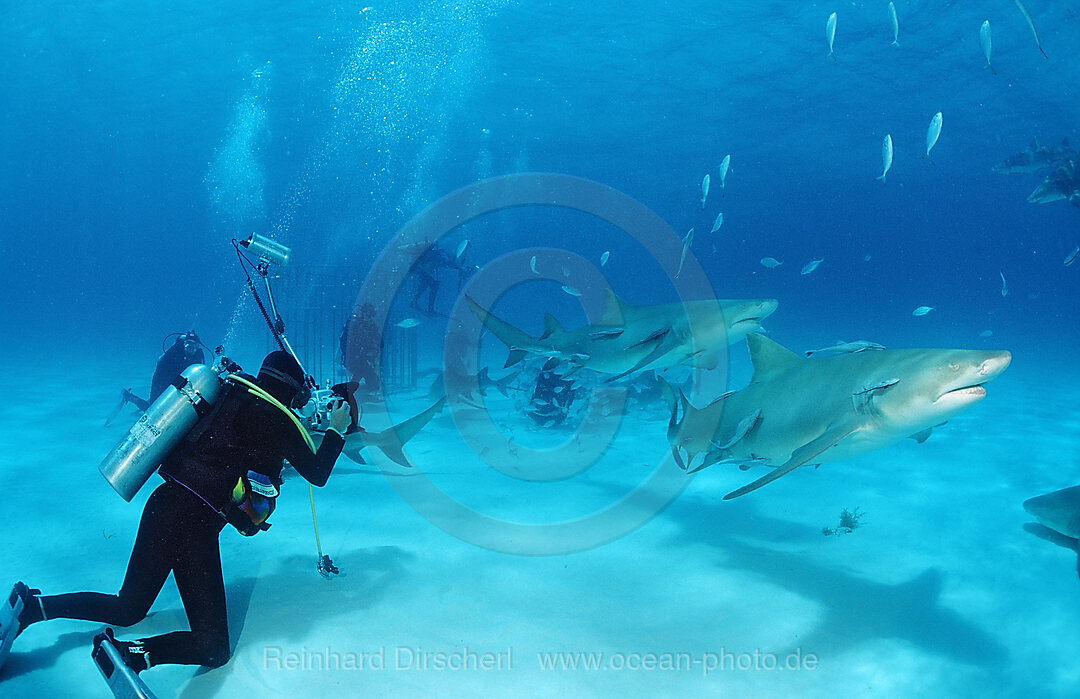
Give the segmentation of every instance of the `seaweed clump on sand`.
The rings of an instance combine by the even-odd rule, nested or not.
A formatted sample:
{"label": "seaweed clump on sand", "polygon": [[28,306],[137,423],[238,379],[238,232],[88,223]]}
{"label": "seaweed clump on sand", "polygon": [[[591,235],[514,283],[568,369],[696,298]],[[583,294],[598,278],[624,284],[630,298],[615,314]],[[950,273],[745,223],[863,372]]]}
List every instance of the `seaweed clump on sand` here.
{"label": "seaweed clump on sand", "polygon": [[865,513],[859,511],[859,507],[856,507],[852,510],[844,509],[839,516],[839,522],[836,528],[822,527],[822,534],[826,536],[844,534],[853,532],[859,525],[859,521]]}

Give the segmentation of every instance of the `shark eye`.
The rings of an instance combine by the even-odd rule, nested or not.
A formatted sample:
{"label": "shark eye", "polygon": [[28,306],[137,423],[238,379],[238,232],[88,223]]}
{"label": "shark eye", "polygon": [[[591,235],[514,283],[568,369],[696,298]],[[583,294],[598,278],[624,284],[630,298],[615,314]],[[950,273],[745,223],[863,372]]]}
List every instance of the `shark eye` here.
{"label": "shark eye", "polygon": [[951,363],[949,366],[952,371],[959,371],[960,367],[961,366],[957,363]]}

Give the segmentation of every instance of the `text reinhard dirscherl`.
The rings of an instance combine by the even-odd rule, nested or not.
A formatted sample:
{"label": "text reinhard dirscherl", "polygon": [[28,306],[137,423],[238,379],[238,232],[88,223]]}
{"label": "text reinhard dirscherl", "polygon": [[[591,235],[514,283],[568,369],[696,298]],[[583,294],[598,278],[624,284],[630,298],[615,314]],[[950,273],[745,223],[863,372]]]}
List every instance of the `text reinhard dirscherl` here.
{"label": "text reinhard dirscherl", "polygon": [[[506,671],[514,670],[514,653],[511,647],[496,651],[479,651],[465,647],[433,651],[411,646],[383,647],[367,652],[340,652],[328,647],[320,650],[302,648],[298,651],[290,651],[278,646],[264,647],[263,668],[268,671],[296,671],[319,672],[350,671]],[[804,653],[801,649],[785,654],[757,651],[736,653],[722,648],[718,651],[693,653],[687,652],[539,652],[535,654],[539,670],[550,672],[627,671],[635,672],[650,671],[699,672],[706,676],[717,672],[795,670],[815,670],[820,661],[815,653]]]}

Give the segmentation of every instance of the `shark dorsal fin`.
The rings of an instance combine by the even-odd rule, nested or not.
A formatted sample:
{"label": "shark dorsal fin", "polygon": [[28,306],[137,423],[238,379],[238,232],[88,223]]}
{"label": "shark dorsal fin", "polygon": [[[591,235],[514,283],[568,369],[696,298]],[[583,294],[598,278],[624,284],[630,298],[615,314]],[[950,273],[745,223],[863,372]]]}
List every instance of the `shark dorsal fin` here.
{"label": "shark dorsal fin", "polygon": [[614,291],[609,288],[605,292],[605,308],[604,313],[598,325],[604,325],[621,326],[625,324],[626,310],[632,306],[617,296]]}
{"label": "shark dorsal fin", "polygon": [[768,373],[785,366],[798,362],[805,361],[805,359],[762,334],[758,333],[751,333],[746,336],[754,372],[754,381]]}
{"label": "shark dorsal fin", "polygon": [[544,332],[540,339],[545,339],[556,333],[566,333],[557,319],[549,313],[545,313],[544,318]]}

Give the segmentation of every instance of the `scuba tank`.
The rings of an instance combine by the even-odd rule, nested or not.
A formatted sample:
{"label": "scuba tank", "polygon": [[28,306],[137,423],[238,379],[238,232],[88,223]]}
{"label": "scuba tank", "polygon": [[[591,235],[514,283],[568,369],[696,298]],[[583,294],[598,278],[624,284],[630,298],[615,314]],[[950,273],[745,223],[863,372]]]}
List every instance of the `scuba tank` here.
{"label": "scuba tank", "polygon": [[211,367],[200,363],[187,368],[151,405],[124,437],[101,462],[99,470],[114,489],[127,501],[131,500],[181,439],[188,433],[200,417],[208,413],[221,391],[221,380]]}

